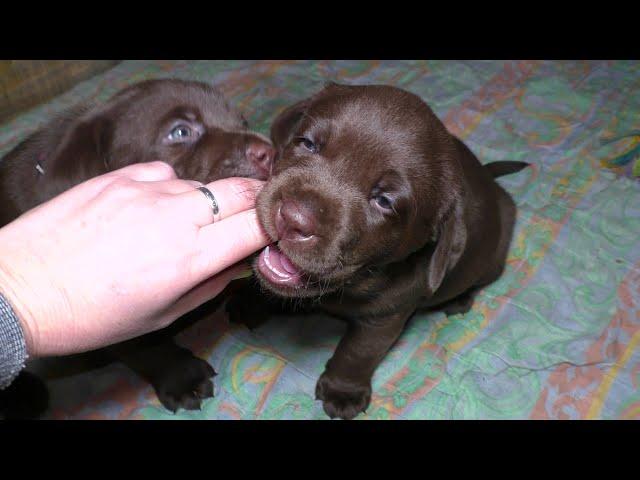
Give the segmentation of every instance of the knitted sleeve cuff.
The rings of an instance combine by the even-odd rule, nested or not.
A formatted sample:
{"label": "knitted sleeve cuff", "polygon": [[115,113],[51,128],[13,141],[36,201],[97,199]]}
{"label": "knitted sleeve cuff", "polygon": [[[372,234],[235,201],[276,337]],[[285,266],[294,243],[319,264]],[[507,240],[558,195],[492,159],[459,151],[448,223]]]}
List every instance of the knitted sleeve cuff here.
{"label": "knitted sleeve cuff", "polygon": [[12,308],[1,293],[0,296],[0,390],[5,388],[10,385],[24,367],[28,356],[27,353],[25,340],[21,325]]}

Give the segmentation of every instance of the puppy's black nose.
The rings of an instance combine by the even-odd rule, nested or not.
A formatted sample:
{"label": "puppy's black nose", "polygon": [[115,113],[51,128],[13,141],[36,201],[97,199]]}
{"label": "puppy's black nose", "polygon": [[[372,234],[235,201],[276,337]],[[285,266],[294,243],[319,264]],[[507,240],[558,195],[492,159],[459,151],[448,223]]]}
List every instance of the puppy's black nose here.
{"label": "puppy's black nose", "polygon": [[272,166],[275,155],[275,149],[268,144],[255,139],[247,146],[246,153],[247,159],[257,167],[259,171],[267,177],[270,176]]}
{"label": "puppy's black nose", "polygon": [[275,226],[280,239],[295,241],[307,241],[314,237],[317,227],[317,220],[312,209],[303,202],[284,198],[276,213]]}

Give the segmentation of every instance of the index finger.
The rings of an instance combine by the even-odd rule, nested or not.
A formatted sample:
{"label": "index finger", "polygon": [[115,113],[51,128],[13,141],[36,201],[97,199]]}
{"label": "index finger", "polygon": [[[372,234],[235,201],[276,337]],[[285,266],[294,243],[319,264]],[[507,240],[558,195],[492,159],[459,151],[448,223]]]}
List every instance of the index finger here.
{"label": "index finger", "polygon": [[249,209],[231,216],[222,221],[200,228],[197,240],[197,251],[192,268],[195,281],[200,281],[218,273],[273,242],[262,228],[255,209]]}
{"label": "index finger", "polygon": [[173,206],[183,212],[188,212],[196,225],[203,227],[215,222],[219,222],[242,211],[254,208],[256,198],[264,183],[263,181],[239,177],[231,177],[203,185],[214,195],[218,208],[218,213],[214,215],[211,204],[205,195],[195,187],[193,189],[177,195],[171,202]]}

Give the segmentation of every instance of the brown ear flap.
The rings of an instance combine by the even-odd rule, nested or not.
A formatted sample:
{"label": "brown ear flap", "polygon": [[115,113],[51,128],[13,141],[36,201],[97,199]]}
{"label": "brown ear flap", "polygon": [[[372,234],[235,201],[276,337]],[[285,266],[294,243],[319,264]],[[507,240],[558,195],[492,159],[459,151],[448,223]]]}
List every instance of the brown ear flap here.
{"label": "brown ear flap", "polygon": [[271,138],[273,143],[276,147],[286,145],[291,139],[294,130],[298,123],[302,118],[306,110],[318,99],[329,92],[333,92],[349,88],[349,86],[336,83],[332,81],[328,81],[324,83],[324,88],[312,96],[293,105],[287,108],[278,115],[272,124],[271,131]]}
{"label": "brown ear flap", "polygon": [[430,294],[434,294],[441,284],[445,276],[457,263],[465,247],[467,234],[465,225],[462,216],[462,210],[457,201],[455,204],[444,217],[438,228],[435,248],[429,262],[427,269],[427,289]]}
{"label": "brown ear flap", "polygon": [[60,145],[56,150],[55,157],[50,163],[51,167],[50,173],[51,177],[68,178],[70,173],[74,173],[72,181],[76,183],[107,172],[111,169],[108,163],[109,148],[113,132],[112,122],[104,114],[99,116],[81,119],[74,123],[64,136]]}
{"label": "brown ear flap", "polygon": [[287,108],[278,115],[271,126],[271,139],[274,145],[277,147],[286,145],[291,139],[292,133],[298,123],[302,118],[306,110],[311,103],[311,99],[305,99]]}
{"label": "brown ear flap", "polygon": [[332,80],[328,80],[324,82],[324,90],[333,90],[348,89],[349,85],[345,84],[341,84],[336,82]]}

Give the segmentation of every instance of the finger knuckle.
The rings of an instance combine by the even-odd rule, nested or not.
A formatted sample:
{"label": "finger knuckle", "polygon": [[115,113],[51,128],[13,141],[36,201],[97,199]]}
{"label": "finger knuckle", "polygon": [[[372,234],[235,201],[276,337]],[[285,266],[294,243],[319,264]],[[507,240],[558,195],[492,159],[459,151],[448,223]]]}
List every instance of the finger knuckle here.
{"label": "finger knuckle", "polygon": [[156,193],[153,197],[151,201],[153,207],[155,211],[164,211],[169,209],[173,204],[173,196],[169,194]]}
{"label": "finger knuckle", "polygon": [[136,182],[127,177],[119,176],[114,178],[106,187],[104,191],[106,195],[112,198],[130,198],[136,196],[140,190]]}
{"label": "finger knuckle", "polygon": [[160,161],[152,161],[142,165],[148,168],[150,172],[170,178],[175,178],[176,174],[174,168],[166,162]]}

